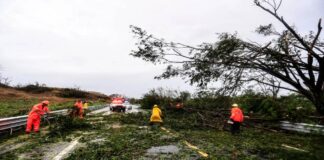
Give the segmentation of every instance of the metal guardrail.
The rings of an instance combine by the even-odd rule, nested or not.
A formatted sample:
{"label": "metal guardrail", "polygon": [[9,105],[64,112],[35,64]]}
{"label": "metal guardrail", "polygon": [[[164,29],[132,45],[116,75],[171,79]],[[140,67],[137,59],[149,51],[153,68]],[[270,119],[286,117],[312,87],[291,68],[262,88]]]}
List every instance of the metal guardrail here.
{"label": "metal guardrail", "polygon": [[108,105],[103,105],[99,106],[89,106],[88,110],[92,111],[104,108],[104,107],[108,107]]}
{"label": "metal guardrail", "polygon": [[[12,134],[13,131],[16,130],[20,129],[26,125],[27,121],[28,115],[23,115],[25,116],[20,116],[4,118],[0,119],[0,133],[6,131],[10,130],[10,134]],[[61,110],[51,111],[49,115],[48,119],[51,119],[58,115],[67,115],[68,111],[68,109],[63,109]],[[106,107],[107,106],[89,106],[88,110],[92,111]]]}
{"label": "metal guardrail", "polygon": [[303,123],[293,123],[286,121],[281,121],[280,127],[283,129],[291,131],[295,131],[305,133],[311,133],[324,135],[324,126],[322,125],[318,125]]}

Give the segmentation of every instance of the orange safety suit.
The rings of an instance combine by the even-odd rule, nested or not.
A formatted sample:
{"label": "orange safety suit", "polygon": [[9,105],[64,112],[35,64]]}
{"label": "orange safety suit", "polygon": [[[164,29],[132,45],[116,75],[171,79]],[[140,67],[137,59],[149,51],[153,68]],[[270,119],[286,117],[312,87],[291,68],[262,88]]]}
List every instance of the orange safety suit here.
{"label": "orange safety suit", "polygon": [[74,105],[74,108],[75,106],[78,110],[78,114],[79,118],[83,118],[83,105],[81,101],[80,102],[76,102]]}
{"label": "orange safety suit", "polygon": [[41,116],[44,115],[44,114],[49,112],[49,110],[47,106],[43,107],[43,105],[41,102],[40,104],[34,105],[28,115],[26,130],[27,133],[31,132],[33,126],[34,128],[34,132],[38,132],[39,130],[41,120]]}
{"label": "orange safety suit", "polygon": [[150,122],[155,122],[162,123],[163,122],[161,118],[162,114],[161,110],[157,107],[153,107],[152,112],[152,114],[150,118]]}
{"label": "orange safety suit", "polygon": [[242,110],[239,108],[236,107],[231,109],[231,114],[230,119],[231,119],[235,122],[241,122],[239,123],[243,122],[244,118]]}
{"label": "orange safety suit", "polygon": [[183,103],[177,103],[175,108],[178,109],[182,109],[183,107]]}

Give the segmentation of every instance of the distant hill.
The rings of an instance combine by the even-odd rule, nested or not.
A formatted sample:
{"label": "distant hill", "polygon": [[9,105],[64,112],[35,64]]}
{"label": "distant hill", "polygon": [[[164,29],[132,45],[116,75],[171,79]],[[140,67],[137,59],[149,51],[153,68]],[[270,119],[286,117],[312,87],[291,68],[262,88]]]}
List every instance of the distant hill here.
{"label": "distant hill", "polygon": [[13,87],[8,86],[0,85],[0,117],[6,117],[16,115],[23,115],[28,113],[32,105],[36,104],[43,100],[50,100],[50,110],[54,110],[66,108],[73,106],[74,102],[78,99],[86,100],[90,102],[90,105],[105,104],[110,100],[109,96],[98,92],[89,91],[85,91],[77,89],[71,88],[61,88],[42,86],[35,84],[30,85]]}
{"label": "distant hill", "polygon": [[64,99],[78,99],[99,100],[104,100],[110,98],[106,95],[98,92],[88,91],[84,91],[79,89],[71,88],[63,88],[49,87],[31,84],[31,85],[22,86],[14,87],[4,86],[0,86],[0,99],[7,98],[19,98],[28,99],[32,98],[41,99],[53,99],[57,100]]}

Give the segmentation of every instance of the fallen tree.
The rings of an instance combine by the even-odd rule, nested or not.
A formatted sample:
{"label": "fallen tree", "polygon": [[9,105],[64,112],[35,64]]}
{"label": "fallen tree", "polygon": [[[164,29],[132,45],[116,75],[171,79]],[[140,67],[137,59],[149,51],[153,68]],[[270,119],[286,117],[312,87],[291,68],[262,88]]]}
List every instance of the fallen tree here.
{"label": "fallen tree", "polygon": [[285,28],[282,32],[276,31],[272,24],[259,26],[256,31],[262,35],[267,36],[275,37],[272,41],[262,44],[241,39],[236,34],[224,33],[219,34],[219,41],[212,43],[203,43],[197,46],[192,46],[180,43],[169,42],[149,34],[145,31],[138,27],[131,26],[133,32],[138,39],[137,50],[132,51],[131,55],[156,64],[169,64],[165,71],[160,75],[154,78],[161,79],[165,79],[177,76],[189,79],[191,84],[195,84],[200,87],[204,87],[215,82],[221,81],[223,85],[217,89],[217,93],[230,95],[239,92],[242,86],[259,84],[274,88],[278,88],[298,93],[309,99],[314,105],[319,113],[324,115],[324,43],[320,36],[322,31],[321,20],[319,20],[316,33],[312,31],[307,35],[303,36],[278,13],[282,1],[276,0],[255,0],[254,4],[277,19]]}

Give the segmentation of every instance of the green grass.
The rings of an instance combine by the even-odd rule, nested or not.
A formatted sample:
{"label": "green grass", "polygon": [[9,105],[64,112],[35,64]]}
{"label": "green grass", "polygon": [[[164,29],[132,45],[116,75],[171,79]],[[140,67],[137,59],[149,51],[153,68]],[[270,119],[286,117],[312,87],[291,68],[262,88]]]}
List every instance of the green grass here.
{"label": "green grass", "polygon": [[[0,118],[5,117],[16,116],[25,115],[29,112],[33,105],[40,103],[39,100],[35,99],[10,99],[4,100],[0,99]],[[67,101],[69,102],[57,103],[51,103],[49,107],[49,108],[51,111],[68,108],[73,106],[74,102],[75,101]],[[88,105],[100,105],[105,104],[105,102],[97,101],[96,101]]]}
{"label": "green grass", "polygon": [[0,100],[0,117],[6,117],[18,115],[23,115],[27,113],[33,105],[37,103],[37,100],[31,99],[33,100],[27,100],[21,99],[19,100]]}

